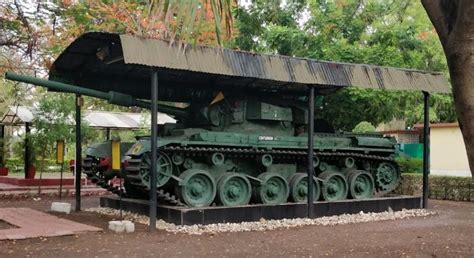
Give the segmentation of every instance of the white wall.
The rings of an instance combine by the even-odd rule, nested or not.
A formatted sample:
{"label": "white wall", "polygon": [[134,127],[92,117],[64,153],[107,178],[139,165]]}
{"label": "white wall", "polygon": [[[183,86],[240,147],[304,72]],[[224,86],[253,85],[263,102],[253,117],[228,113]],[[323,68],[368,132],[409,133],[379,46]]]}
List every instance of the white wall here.
{"label": "white wall", "polygon": [[430,140],[431,154],[430,156],[431,174],[436,175],[465,176],[471,176],[466,152],[464,143],[461,132],[459,127],[437,127],[435,126],[431,128],[431,136]]}

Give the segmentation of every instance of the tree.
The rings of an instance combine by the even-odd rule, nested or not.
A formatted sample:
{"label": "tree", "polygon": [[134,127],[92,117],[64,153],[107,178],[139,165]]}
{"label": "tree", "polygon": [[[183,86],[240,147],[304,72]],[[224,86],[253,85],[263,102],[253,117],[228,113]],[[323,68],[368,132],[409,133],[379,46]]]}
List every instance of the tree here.
{"label": "tree", "polygon": [[352,131],[354,133],[366,133],[375,132],[376,130],[375,126],[374,126],[370,123],[366,121],[363,121],[356,125]]}
{"label": "tree", "polygon": [[[68,0],[58,1],[39,1],[35,2],[27,1],[13,0],[11,1],[0,1],[0,76],[4,75],[5,71],[13,71],[39,77],[45,77],[53,61],[66,46],[81,34],[88,31],[105,31],[119,33],[128,33],[151,38],[159,38],[189,43],[219,44],[232,35],[233,22],[231,8],[237,1],[231,0],[174,1],[162,0],[134,1],[72,1]],[[41,116],[46,118],[48,112],[52,114],[64,114],[63,106],[53,103],[62,103],[66,106],[65,100],[75,103],[71,98],[57,99],[50,95],[37,94],[40,90],[24,87],[10,81],[0,80],[0,113],[4,112],[7,106],[17,104],[21,105],[39,103]],[[43,157],[50,154],[52,143],[67,130],[65,125],[56,121],[54,125],[48,123],[47,119],[37,119],[36,143],[40,148],[39,152]],[[119,107],[108,104],[104,101],[85,97],[85,109],[132,111],[140,111],[139,109]]]}
{"label": "tree", "polygon": [[[40,174],[39,178],[42,179],[42,174],[45,170],[45,161],[54,154],[55,147],[55,142],[60,139],[65,140],[66,143],[72,141],[73,137],[73,133],[71,125],[72,117],[75,109],[74,106],[74,97],[69,94],[56,93],[58,94],[44,94],[41,98],[39,102],[38,108],[35,113],[35,117],[33,121],[34,127],[33,134],[29,137],[32,141],[34,157],[30,162],[39,162],[38,167]],[[41,187],[38,187],[38,193],[41,193]],[[41,160],[37,160],[39,156]]]}
{"label": "tree", "polygon": [[465,144],[472,175],[474,176],[474,82],[472,72],[474,69],[474,61],[472,53],[474,49],[474,1],[470,0],[421,0],[422,3],[427,13],[437,32],[447,60],[451,79],[454,102]]}
{"label": "tree", "polygon": [[[447,74],[447,66],[436,34],[420,3],[409,0],[389,0],[385,1],[367,0],[287,1],[286,5],[275,4],[271,1],[256,0],[248,7],[240,7],[235,10],[236,38],[229,46],[251,51],[312,58],[322,60],[349,62],[401,67],[442,72]],[[334,124],[336,128],[351,131],[360,121],[367,121],[373,124],[390,121],[394,118],[405,118],[408,126],[423,121],[423,103],[421,94],[417,92],[393,92],[348,88],[325,97],[323,104],[316,114]],[[431,103],[431,121],[451,122],[456,119],[450,95],[434,94]]]}
{"label": "tree", "polygon": [[[88,31],[102,31],[133,34],[144,37],[174,40],[189,43],[202,43],[216,45],[231,37],[233,29],[232,7],[237,4],[235,0],[170,1],[166,0],[126,1],[72,1],[68,0],[58,1],[39,1],[35,2],[27,1],[13,0],[11,1],[0,1],[0,77],[4,75],[5,71],[14,71],[19,73],[42,77],[46,76],[53,61],[75,38]],[[16,103],[23,104],[25,92],[31,96],[31,88],[17,87],[15,83],[0,81],[0,85],[4,85],[10,88],[14,87],[13,94],[8,94],[0,97],[0,112],[4,111],[1,106],[8,106]],[[106,105],[104,101],[91,100],[87,98],[86,102],[96,107],[109,109],[111,105]]]}

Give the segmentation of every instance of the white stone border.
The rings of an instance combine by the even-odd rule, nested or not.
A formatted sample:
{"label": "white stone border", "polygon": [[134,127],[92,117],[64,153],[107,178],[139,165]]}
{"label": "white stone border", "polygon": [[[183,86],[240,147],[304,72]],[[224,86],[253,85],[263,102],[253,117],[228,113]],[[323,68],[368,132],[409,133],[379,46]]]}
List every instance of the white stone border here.
{"label": "white stone border", "polygon": [[[421,209],[413,209],[394,212],[391,210],[385,212],[375,213],[367,213],[361,212],[357,214],[346,214],[335,216],[323,217],[312,219],[305,218],[270,220],[260,219],[260,221],[235,223],[223,223],[203,225],[181,226],[166,222],[162,220],[158,220],[156,225],[157,229],[175,233],[181,233],[193,235],[201,235],[205,233],[212,234],[230,232],[238,232],[261,231],[292,228],[310,225],[332,226],[367,222],[382,221],[405,219],[416,217],[425,217],[435,215],[437,212]],[[145,225],[149,225],[149,217],[126,211],[123,211],[123,219],[130,220]],[[97,213],[118,218],[121,212],[116,209],[99,207],[95,208],[86,209],[86,211]]]}

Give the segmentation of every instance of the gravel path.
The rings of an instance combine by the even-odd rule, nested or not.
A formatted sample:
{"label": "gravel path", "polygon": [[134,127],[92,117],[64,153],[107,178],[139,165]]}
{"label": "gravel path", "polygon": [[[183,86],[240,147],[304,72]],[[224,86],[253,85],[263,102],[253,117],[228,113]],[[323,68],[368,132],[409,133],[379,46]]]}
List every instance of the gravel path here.
{"label": "gravel path", "polygon": [[[335,216],[324,217],[312,219],[304,218],[292,219],[270,220],[260,219],[260,221],[253,222],[231,223],[223,223],[203,225],[181,226],[166,222],[162,220],[157,220],[157,229],[175,233],[181,233],[193,235],[201,235],[207,233],[211,234],[231,232],[268,231],[266,230],[285,229],[311,225],[328,226],[342,225],[360,223],[391,220],[406,219],[417,217],[435,216],[436,212],[422,209],[413,209],[394,212],[389,211],[378,213],[365,213],[361,212],[357,214],[346,214]],[[123,211],[122,215],[124,219],[133,221],[140,224],[149,225],[149,217],[137,214],[131,212]],[[89,208],[85,211],[93,212],[119,219],[120,211],[112,208],[100,208]]]}

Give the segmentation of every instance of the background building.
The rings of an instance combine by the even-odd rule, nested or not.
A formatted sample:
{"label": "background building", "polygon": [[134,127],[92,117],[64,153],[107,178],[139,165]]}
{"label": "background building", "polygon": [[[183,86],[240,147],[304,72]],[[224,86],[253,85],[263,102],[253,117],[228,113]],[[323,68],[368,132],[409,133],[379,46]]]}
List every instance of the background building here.
{"label": "background building", "polygon": [[[430,145],[431,151],[430,160],[431,174],[438,175],[463,176],[471,176],[467,155],[461,131],[459,127],[458,123],[438,123],[430,125],[431,131]],[[418,124],[413,127],[422,130],[423,126],[424,125]]]}

